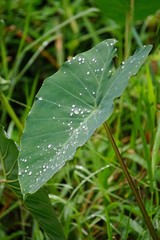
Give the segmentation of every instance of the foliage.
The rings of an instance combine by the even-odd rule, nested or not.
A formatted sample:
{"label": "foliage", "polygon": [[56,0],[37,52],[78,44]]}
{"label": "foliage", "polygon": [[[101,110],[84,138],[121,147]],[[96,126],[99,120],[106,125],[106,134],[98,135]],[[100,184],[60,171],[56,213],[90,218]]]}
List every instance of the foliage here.
{"label": "foliage", "polygon": [[[24,203],[26,207],[37,221],[51,240],[53,239],[60,240],[65,239],[63,232],[54,212],[49,200],[47,193],[42,189],[39,189],[35,194],[26,196],[25,200],[24,198]],[[2,163],[4,176],[3,181],[15,192],[18,197],[22,200],[22,196],[19,184],[18,177],[18,164],[17,159],[19,151],[18,150],[13,140],[7,139],[3,130],[2,126],[0,126],[0,140],[1,138],[0,147],[0,159]]]}
{"label": "foliage", "polygon": [[125,62],[112,74],[113,68],[113,58],[116,54],[116,49],[114,46],[116,40],[110,39],[102,42],[90,50],[84,53],[78,55],[64,64],[56,74],[47,79],[37,95],[37,99],[27,119],[21,143],[21,148],[19,160],[20,175],[19,176],[21,187],[23,194],[36,192],[44,184],[57,172],[63,167],[66,161],[72,159],[75,153],[76,149],[84,144],[98,127],[110,116],[113,110],[113,100],[121,95],[127,84],[130,77],[136,74],[151,49],[150,45],[149,47],[144,46]]}
{"label": "foliage", "polygon": [[115,0],[111,1],[107,0],[97,0],[96,2],[99,7],[104,15],[105,18],[109,18],[114,20],[115,21],[119,24],[123,26],[125,24],[127,17],[127,16],[130,12],[130,8],[133,1],[133,7],[134,21],[143,20],[149,15],[154,14],[159,8],[159,3],[157,0],[153,0],[152,2],[148,0],[141,0],[129,1],[123,0],[118,2]]}
{"label": "foliage", "polygon": [[[118,58],[113,60],[116,67],[138,48],[145,44],[153,44],[153,49],[152,53],[138,75],[131,79],[127,89],[121,98],[116,99],[114,112],[108,120],[110,126],[122,155],[138,188],[148,213],[154,224],[155,228],[159,230],[159,186],[160,182],[159,175],[159,131],[160,127],[159,120],[160,93],[159,70],[160,59],[159,54],[159,15],[157,14],[135,21],[134,13],[130,10],[132,18],[128,15],[128,19],[125,23],[117,22],[113,18],[109,19],[104,17],[93,0],[86,1],[82,0],[42,1],[31,1],[25,0],[21,1],[1,0],[0,5],[1,18],[0,23],[0,87],[1,91],[0,98],[0,123],[5,126],[8,137],[19,143],[26,117],[31,108],[36,93],[42,84],[44,79],[57,71],[65,60],[89,49],[107,38],[118,38],[117,48]],[[100,239],[150,239],[144,223],[132,193],[124,177],[103,129],[100,127],[81,149],[77,151],[73,160],[66,164],[62,171],[58,172],[45,186],[52,204],[62,224],[67,239],[87,239],[91,240]],[[0,239],[6,240],[11,239],[27,239],[40,240],[45,238],[40,225],[33,221],[27,210],[23,208],[20,202],[8,185],[3,180],[4,174],[0,166],[1,183],[0,188]],[[151,10],[154,5],[152,0]],[[146,8],[150,5],[144,4]],[[143,14],[148,15],[143,10]]]}

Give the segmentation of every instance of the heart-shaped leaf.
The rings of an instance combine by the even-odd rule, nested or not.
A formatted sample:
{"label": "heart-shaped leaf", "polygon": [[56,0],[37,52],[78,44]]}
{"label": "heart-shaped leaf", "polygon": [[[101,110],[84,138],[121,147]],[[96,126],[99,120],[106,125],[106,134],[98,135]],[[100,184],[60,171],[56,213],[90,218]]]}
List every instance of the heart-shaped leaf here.
{"label": "heart-shaped leaf", "polygon": [[37,95],[37,98],[27,119],[24,134],[22,138],[19,160],[19,178],[23,194],[32,193],[36,191],[57,172],[65,165],[66,161],[72,159],[77,148],[83,145],[100,125],[110,116],[113,110],[113,100],[122,94],[131,76],[136,74],[140,67],[144,62],[152,46],[144,46],[140,49],[116,70],[113,67],[113,57],[116,57],[115,39],[109,39],[102,42],[87,52],[79,54],[71,60],[64,63],[57,73],[45,80],[43,85]]}
{"label": "heart-shaped leaf", "polygon": [[[45,232],[47,236],[48,236],[50,240],[65,240],[64,234],[60,224],[55,214],[48,196],[45,190],[40,188],[37,192],[31,195],[27,195],[23,202],[26,207]],[[16,194],[22,201],[23,197],[21,192],[19,183],[18,178],[18,167],[17,160],[19,151],[13,140],[7,138],[2,126],[0,124],[0,158],[3,168],[4,179],[6,183]]]}

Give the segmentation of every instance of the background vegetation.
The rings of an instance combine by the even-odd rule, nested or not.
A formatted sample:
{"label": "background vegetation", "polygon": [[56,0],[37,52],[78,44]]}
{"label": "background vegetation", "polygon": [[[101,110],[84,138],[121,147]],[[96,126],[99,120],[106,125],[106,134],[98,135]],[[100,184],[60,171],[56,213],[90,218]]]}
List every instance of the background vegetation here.
{"label": "background vegetation", "polygon": [[[124,17],[124,22],[121,16],[117,19],[106,11],[101,12],[95,1],[72,0],[52,1],[26,1],[10,1],[1,0],[0,5],[0,94],[0,122],[4,126],[9,137],[19,143],[26,117],[32,105],[35,95],[42,84],[44,79],[57,71],[65,60],[81,52],[85,51],[106,38],[117,38],[118,53],[120,62],[134,52],[137,47],[143,44],[153,44],[153,50],[149,58],[136,77],[132,78],[128,87],[122,97],[115,102],[115,110],[108,122],[112,130],[115,139],[130,171],[139,189],[142,198],[149,215],[153,220],[156,230],[160,229],[160,209],[159,205],[160,171],[160,63],[159,41],[160,35],[159,27],[160,17],[156,3],[152,12],[145,12],[153,15],[149,16],[144,14],[142,18],[132,17],[132,9],[128,10],[129,15]],[[98,239],[150,239],[139,209],[119,165],[103,128],[99,128],[85,146],[78,150],[75,157],[54,177],[46,185],[52,204],[62,224],[67,239],[89,240]],[[38,240],[45,239],[42,231],[37,224],[23,207],[21,203],[9,188],[5,187],[2,180],[0,187],[0,239],[33,239]],[[116,5],[116,9],[120,9],[120,6]],[[115,59],[116,65],[120,63]],[[3,173],[0,178],[3,179]]]}

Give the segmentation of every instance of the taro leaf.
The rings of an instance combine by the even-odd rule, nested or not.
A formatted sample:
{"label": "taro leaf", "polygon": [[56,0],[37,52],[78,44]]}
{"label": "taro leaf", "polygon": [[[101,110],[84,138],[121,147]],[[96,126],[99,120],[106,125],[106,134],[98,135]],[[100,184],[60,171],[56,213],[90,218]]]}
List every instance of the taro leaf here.
{"label": "taro leaf", "polygon": [[[115,0],[109,1],[111,0],[96,0],[96,2],[98,6],[104,15],[105,18],[110,18],[117,22],[118,24],[123,25],[125,24],[126,16],[128,14],[130,7],[130,0],[123,0],[119,1]],[[134,20],[136,21],[145,19],[148,15],[155,14],[158,9],[159,11],[160,7],[160,3],[159,0],[135,0],[134,3]]]}
{"label": "taro leaf", "polygon": [[[54,212],[51,204],[47,194],[43,189],[39,189],[35,194],[31,195],[27,195],[24,201],[24,204],[29,211],[45,232],[47,236],[48,236],[50,240],[65,240],[65,239],[62,228],[61,227]],[[22,200],[22,195],[18,179],[18,169],[17,160],[19,151],[18,150],[13,140],[7,138],[4,131],[2,126],[0,124],[0,158],[3,168],[4,175],[4,179],[7,185],[15,192],[18,197]]]}
{"label": "taro leaf", "polygon": [[[113,110],[113,100],[122,94],[128,82],[129,78],[137,73],[140,67],[144,62],[152,46],[144,46],[141,48],[115,71],[113,67],[113,58],[116,54],[116,49],[114,45],[117,41],[114,39],[109,39],[102,42],[87,52],[79,54],[71,60],[64,63],[57,73],[45,80],[38,94],[31,111],[27,119],[24,134],[22,137],[20,154],[19,159],[19,178],[21,187],[23,194],[32,193],[36,191],[57,172],[65,165],[66,161],[72,159],[77,148],[83,145],[100,125],[110,116]],[[112,74],[113,69],[116,73]]]}

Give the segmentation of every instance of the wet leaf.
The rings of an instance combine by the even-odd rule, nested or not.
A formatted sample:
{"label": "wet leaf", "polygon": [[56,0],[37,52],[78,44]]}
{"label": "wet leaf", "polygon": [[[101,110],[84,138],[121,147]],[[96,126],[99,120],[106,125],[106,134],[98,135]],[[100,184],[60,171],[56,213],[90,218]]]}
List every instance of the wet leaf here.
{"label": "wet leaf", "polygon": [[[54,212],[48,196],[45,190],[41,189],[39,189],[36,193],[31,195],[27,195],[23,203],[30,212],[35,219],[40,225],[45,232],[49,239],[54,240],[65,240],[64,234],[59,222]],[[19,151],[13,140],[7,138],[2,126],[0,124],[0,159],[3,167],[4,181],[8,187],[10,187],[23,202],[23,199],[18,179],[18,167],[17,160]]]}
{"label": "wet leaf", "polygon": [[144,46],[139,50],[115,71],[113,64],[113,59],[116,55],[115,39],[109,39],[102,42],[87,52],[79,54],[71,60],[64,63],[57,73],[45,80],[43,85],[37,95],[37,98],[27,119],[24,134],[22,138],[19,160],[19,178],[23,194],[35,192],[65,165],[66,161],[72,159],[78,147],[82,146],[90,137],[94,132],[111,114],[113,110],[113,102],[115,98],[120,96],[126,87],[128,82],[129,78],[137,73],[140,67],[144,62],[152,46]]}

